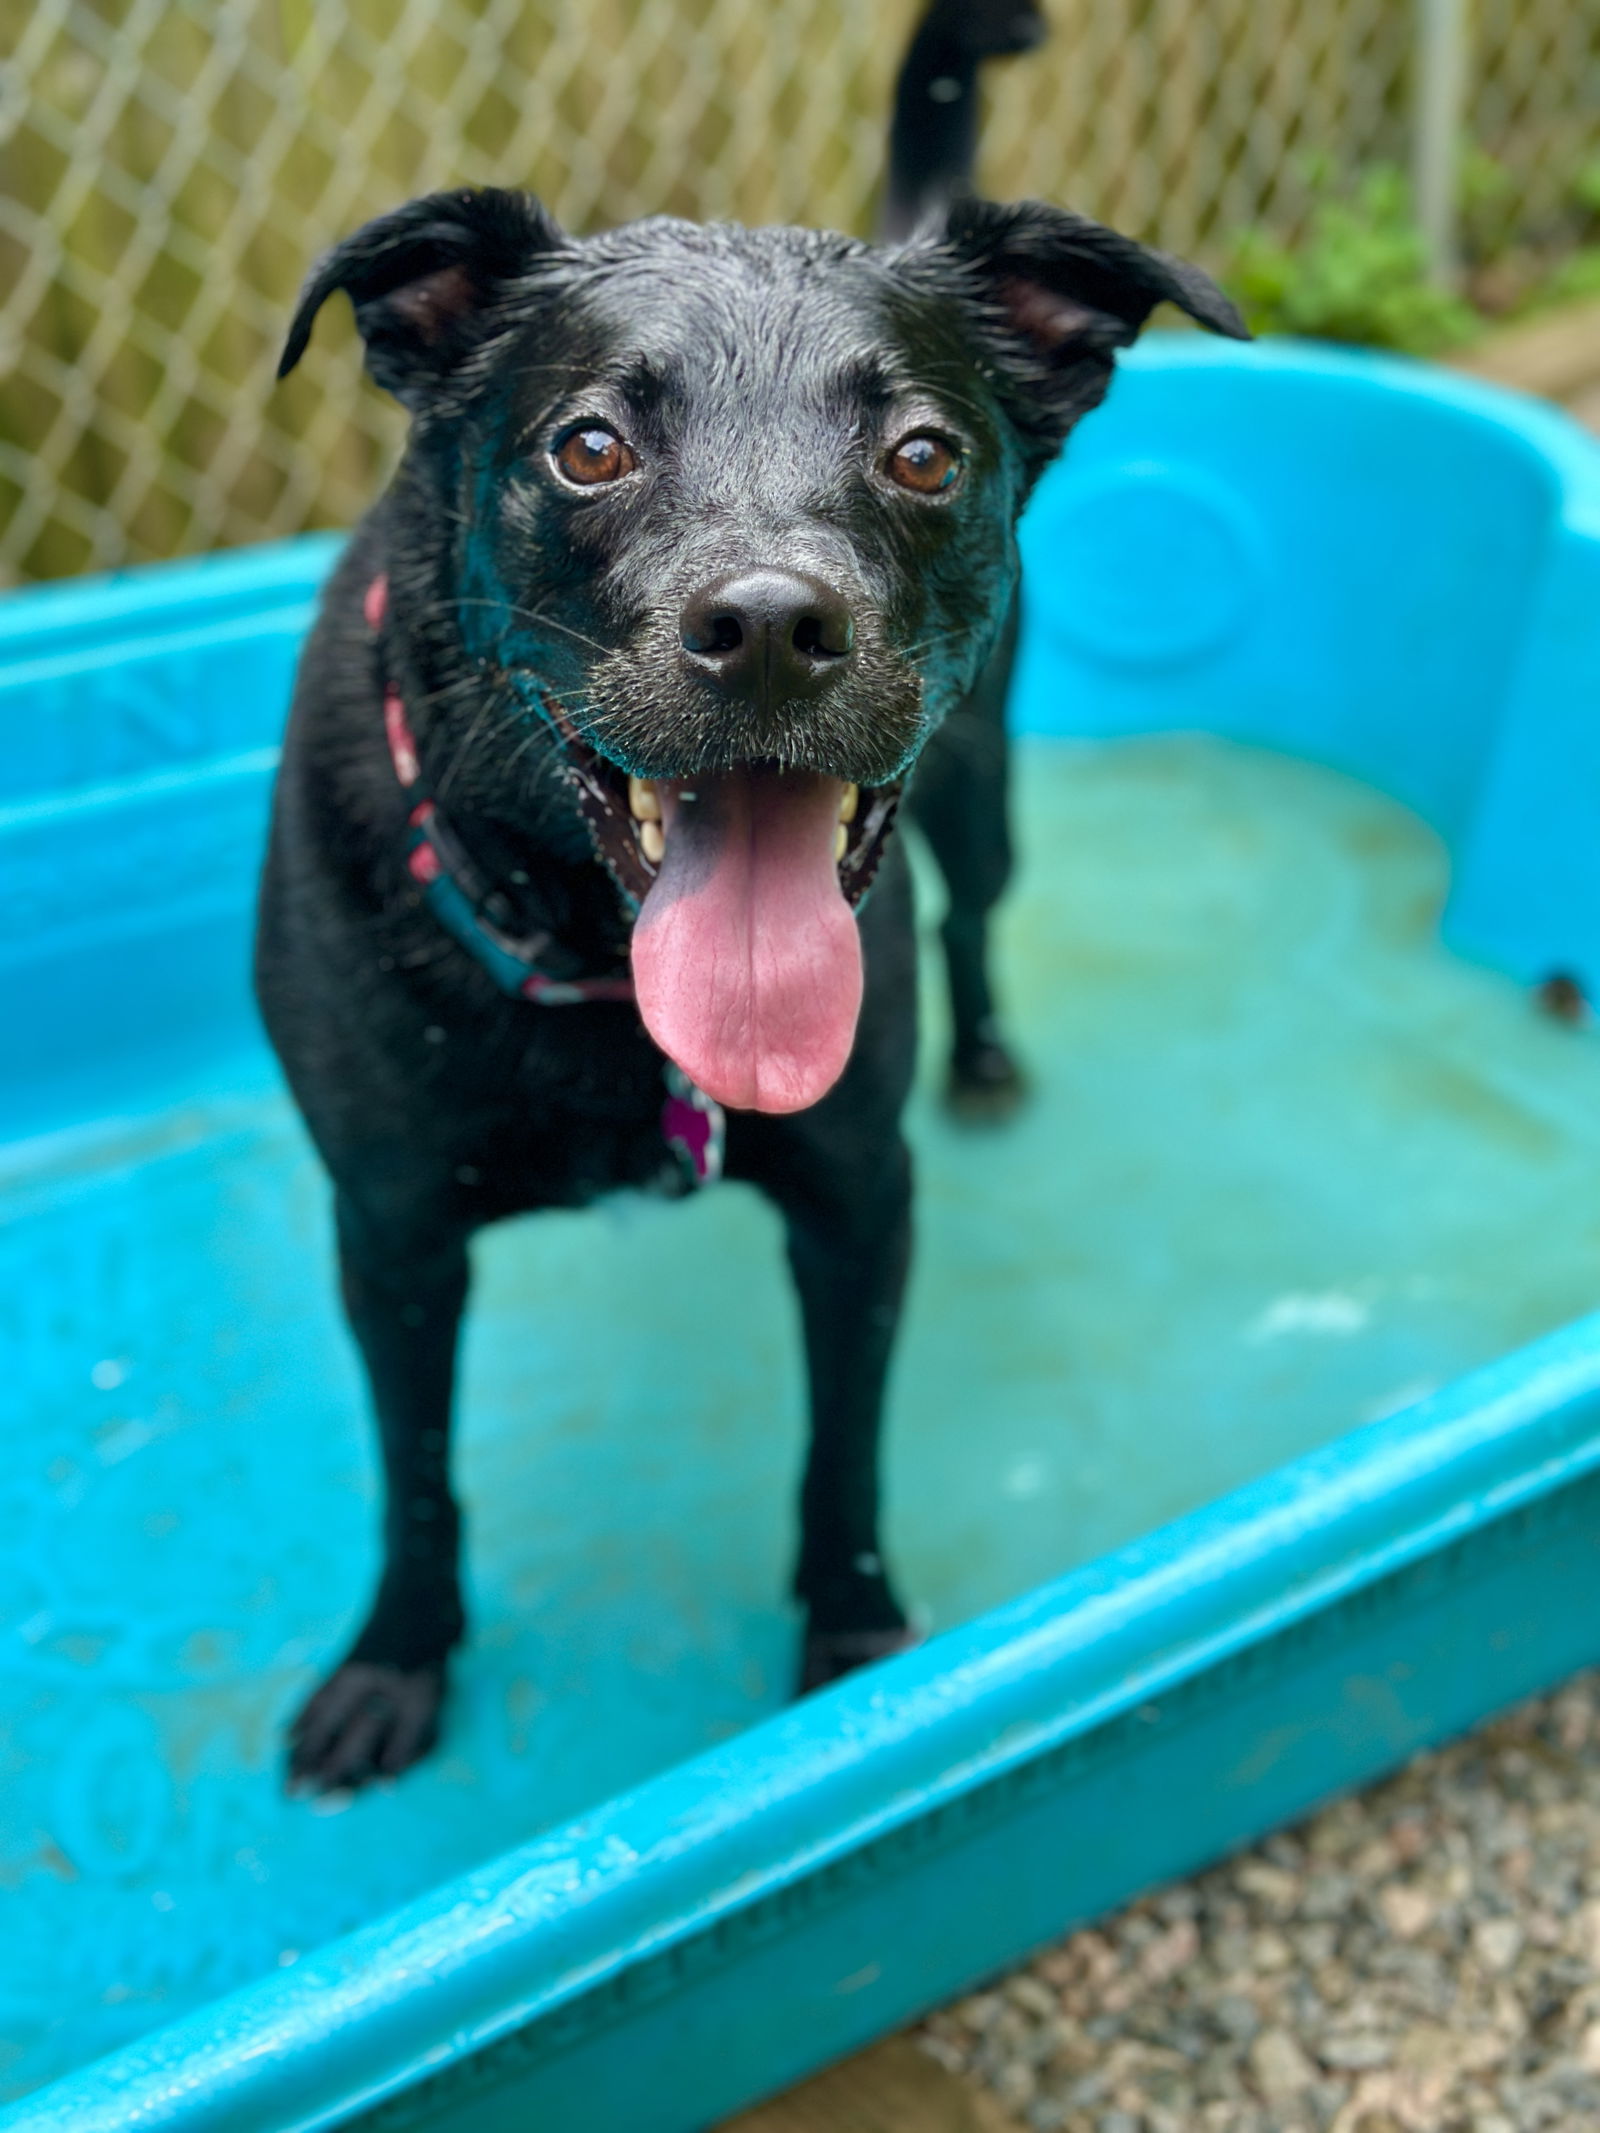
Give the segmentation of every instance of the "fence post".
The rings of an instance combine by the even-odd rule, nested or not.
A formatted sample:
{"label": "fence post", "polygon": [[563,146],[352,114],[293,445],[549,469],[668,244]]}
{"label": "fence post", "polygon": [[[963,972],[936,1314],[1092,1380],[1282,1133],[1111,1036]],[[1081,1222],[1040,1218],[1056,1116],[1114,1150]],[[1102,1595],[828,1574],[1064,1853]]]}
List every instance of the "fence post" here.
{"label": "fence post", "polygon": [[1413,186],[1417,216],[1433,279],[1448,284],[1455,280],[1459,266],[1458,235],[1459,162],[1465,117],[1467,24],[1465,0],[1417,0],[1413,93]]}

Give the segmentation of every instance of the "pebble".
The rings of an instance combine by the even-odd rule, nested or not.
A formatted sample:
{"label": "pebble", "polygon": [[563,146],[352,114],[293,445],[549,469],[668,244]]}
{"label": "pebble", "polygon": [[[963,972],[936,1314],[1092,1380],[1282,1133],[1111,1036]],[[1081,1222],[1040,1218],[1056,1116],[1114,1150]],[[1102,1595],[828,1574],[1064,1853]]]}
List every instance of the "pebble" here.
{"label": "pebble", "polygon": [[1161,1890],[1069,1937],[1017,1972],[928,2019],[919,2041],[946,2066],[987,2088],[1026,2133],[1593,2133],[1600,2124],[1600,1673],[1586,1675],[1194,1879]]}
{"label": "pebble", "polygon": [[1287,2028],[1272,2028],[1264,2031],[1255,2038],[1248,2052],[1248,2066],[1256,2090],[1267,2104],[1292,2099],[1311,2086],[1316,2077],[1316,2068]]}

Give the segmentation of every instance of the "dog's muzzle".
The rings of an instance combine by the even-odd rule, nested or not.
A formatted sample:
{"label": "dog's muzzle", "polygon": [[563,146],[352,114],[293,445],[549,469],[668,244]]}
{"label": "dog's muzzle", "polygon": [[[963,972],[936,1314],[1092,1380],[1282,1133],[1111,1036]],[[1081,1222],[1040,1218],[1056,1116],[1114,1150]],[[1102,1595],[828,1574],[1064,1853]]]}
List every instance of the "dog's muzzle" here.
{"label": "dog's muzzle", "polygon": [[694,678],[725,698],[751,704],[764,714],[774,705],[815,700],[842,678],[852,661],[856,621],[845,595],[818,577],[778,568],[758,568],[725,576],[692,595],[683,605],[679,632],[685,666]]}

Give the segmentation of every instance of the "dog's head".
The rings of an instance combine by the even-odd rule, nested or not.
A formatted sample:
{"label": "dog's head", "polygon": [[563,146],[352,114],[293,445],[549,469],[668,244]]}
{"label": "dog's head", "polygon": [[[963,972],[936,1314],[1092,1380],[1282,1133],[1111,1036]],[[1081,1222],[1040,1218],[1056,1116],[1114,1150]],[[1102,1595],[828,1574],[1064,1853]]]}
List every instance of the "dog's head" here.
{"label": "dog's head", "polygon": [[994,644],[1017,572],[1014,526],[1032,485],[1075,421],[1105,394],[1113,360],[1163,299],[1224,334],[1244,333],[1236,311],[1199,271],[1060,209],[963,201],[909,243],[888,248],[798,229],[747,230],[655,220],[577,241],[524,194],[490,190],[431,195],[373,223],[323,259],[300,300],[281,368],[299,360],[321,302],[341,287],[352,296],[371,374],[411,409],[413,433],[398,483],[409,547],[390,561],[394,616],[429,701],[418,725],[422,754],[507,818],[551,827],[552,789],[638,911],[633,959],[641,1011],[658,1042],[709,1092],[732,1104],[787,1111],[817,1100],[848,1057],[861,992],[860,954],[851,908],[868,887],[892,827],[898,793],[927,737],[970,688]]}

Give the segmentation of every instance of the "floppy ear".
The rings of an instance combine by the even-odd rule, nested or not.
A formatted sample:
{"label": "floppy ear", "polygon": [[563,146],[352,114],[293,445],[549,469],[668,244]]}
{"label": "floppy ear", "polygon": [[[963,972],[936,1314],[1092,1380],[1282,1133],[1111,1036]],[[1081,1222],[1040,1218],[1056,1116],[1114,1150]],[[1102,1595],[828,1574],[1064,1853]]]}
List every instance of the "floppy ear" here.
{"label": "floppy ear", "polygon": [[295,367],[307,346],[316,313],[335,289],[348,291],[366,348],[366,364],[373,380],[409,405],[445,379],[495,327],[495,305],[538,256],[563,248],[568,241],[541,204],[525,193],[494,188],[464,189],[425,196],[377,219],[331,249],[315,266],[302,291],[278,369],[280,379]]}
{"label": "floppy ear", "polygon": [[1203,271],[1070,211],[1035,202],[1004,207],[973,199],[953,203],[942,231],[924,233],[923,242],[959,266],[968,299],[976,299],[984,340],[994,357],[996,380],[1019,427],[1049,454],[1075,420],[1104,397],[1116,349],[1132,344],[1157,303],[1171,301],[1208,329],[1240,340],[1251,337],[1237,309]]}

